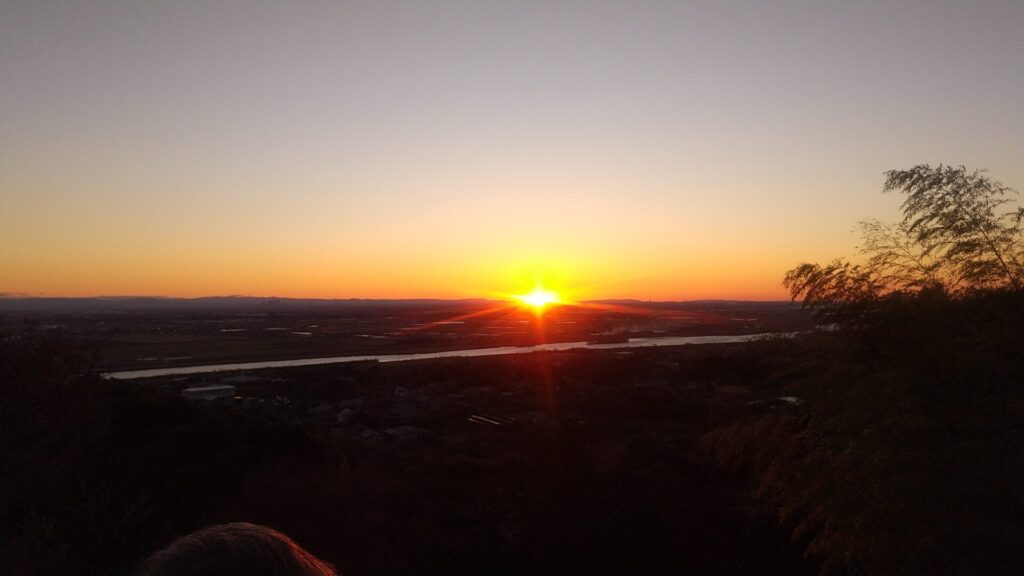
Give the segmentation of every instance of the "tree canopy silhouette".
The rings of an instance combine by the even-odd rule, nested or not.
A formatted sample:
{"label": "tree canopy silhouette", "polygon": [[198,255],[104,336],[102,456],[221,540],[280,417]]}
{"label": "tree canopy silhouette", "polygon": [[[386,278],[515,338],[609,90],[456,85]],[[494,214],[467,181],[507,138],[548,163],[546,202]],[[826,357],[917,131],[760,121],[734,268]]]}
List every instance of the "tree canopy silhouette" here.
{"label": "tree canopy silhouette", "polygon": [[1024,385],[1024,280],[1023,211],[1013,203],[1015,192],[980,172],[958,167],[920,165],[887,172],[883,191],[902,194],[902,219],[894,223],[863,220],[860,258],[853,262],[841,259],[824,264],[802,263],[786,273],[783,284],[817,314],[839,325],[840,330],[812,333],[796,341],[807,346],[805,357],[794,358],[782,392],[801,401],[790,407],[762,412],[711,432],[705,440],[723,465],[752,472],[759,492],[776,503],[780,517],[822,562],[822,575],[1016,574],[1024,561],[1024,531],[1015,512],[1024,506],[1024,493],[1016,488],[1024,474]]}
{"label": "tree canopy silhouette", "polygon": [[955,296],[981,290],[1020,290],[1024,285],[1024,242],[1022,238],[1023,207],[1008,208],[1015,191],[992,179],[983,171],[940,165],[935,167],[923,163],[909,169],[887,171],[883,191],[905,194],[901,207],[903,220],[890,224],[871,219],[861,221],[863,263],[857,264],[839,258],[828,264],[802,263],[786,273],[783,282],[794,299],[802,299],[805,305],[835,315],[855,316],[872,303],[892,294],[915,294],[928,290]]}

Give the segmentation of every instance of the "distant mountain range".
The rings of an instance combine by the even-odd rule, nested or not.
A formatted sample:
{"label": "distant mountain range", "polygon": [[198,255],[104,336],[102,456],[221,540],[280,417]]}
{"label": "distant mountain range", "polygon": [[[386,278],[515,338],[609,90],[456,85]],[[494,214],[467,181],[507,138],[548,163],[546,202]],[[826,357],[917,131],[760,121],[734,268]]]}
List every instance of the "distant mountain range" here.
{"label": "distant mountain range", "polygon": [[0,294],[0,311],[95,312],[133,311],[246,310],[268,310],[277,309],[302,310],[389,308],[407,308],[429,306],[445,307],[450,306],[485,305],[490,302],[483,299],[447,300],[441,299],[314,299],[240,296],[218,296],[191,298],[116,296],[84,297],[35,297],[20,295]]}
{"label": "distant mountain range", "polygon": [[[0,295],[0,312],[74,312],[81,313],[94,312],[203,311],[219,310],[268,312],[277,310],[298,311],[304,310],[317,311],[367,311],[371,309],[390,309],[395,310],[428,307],[446,308],[451,307],[471,307],[493,305],[495,300],[481,299],[328,299],[237,296],[216,296],[193,298],[118,296],[80,297],[41,297],[9,293]],[[688,307],[727,306],[777,306],[791,303],[776,301],[704,300],[684,301],[649,301],[630,299],[591,300],[595,303],[629,306],[663,308],[684,306]]]}

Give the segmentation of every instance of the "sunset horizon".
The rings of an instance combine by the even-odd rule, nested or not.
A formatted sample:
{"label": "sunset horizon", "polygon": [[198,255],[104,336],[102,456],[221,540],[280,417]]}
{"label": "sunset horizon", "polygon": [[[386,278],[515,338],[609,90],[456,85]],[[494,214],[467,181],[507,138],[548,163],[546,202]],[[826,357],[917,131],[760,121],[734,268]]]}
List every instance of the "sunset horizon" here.
{"label": "sunset horizon", "polygon": [[631,8],[612,2],[526,3],[488,8],[444,1],[431,6],[316,2],[292,9],[227,1],[203,9],[176,4],[126,8],[114,3],[9,2],[0,9],[0,122],[4,127],[0,165],[0,292],[73,296],[120,294],[190,297],[215,294],[272,294],[289,297],[458,298],[526,290],[536,278],[577,291],[582,298],[699,299],[786,299],[781,276],[802,259],[817,261],[855,252],[860,218],[894,219],[899,198],[881,193],[885,170],[925,163],[985,168],[1012,188],[1024,184],[1021,150],[1019,4],[993,2],[979,8],[911,2],[888,6],[770,6],[755,2],[703,7],[655,1]]}
{"label": "sunset horizon", "polygon": [[[516,301],[517,295],[495,293],[457,296],[453,295],[377,296],[313,296],[303,295],[228,293],[206,293],[191,295],[175,295],[148,293],[128,294],[106,293],[59,294],[12,292],[0,292],[0,298],[11,299],[129,299],[133,298],[144,299],[192,300],[209,299],[229,299],[233,298],[307,300],[339,301],[350,300],[433,300],[450,301],[471,300],[494,301]],[[677,297],[595,296],[574,298],[578,302],[597,301],[631,300],[643,302],[659,303],[705,301],[779,302],[793,300],[790,296],[781,291],[780,297],[737,296]]]}
{"label": "sunset horizon", "polygon": [[0,28],[0,575],[188,576],[715,575],[811,576],[874,575],[1013,576],[1024,566],[1024,72],[1024,0],[1,0]]}

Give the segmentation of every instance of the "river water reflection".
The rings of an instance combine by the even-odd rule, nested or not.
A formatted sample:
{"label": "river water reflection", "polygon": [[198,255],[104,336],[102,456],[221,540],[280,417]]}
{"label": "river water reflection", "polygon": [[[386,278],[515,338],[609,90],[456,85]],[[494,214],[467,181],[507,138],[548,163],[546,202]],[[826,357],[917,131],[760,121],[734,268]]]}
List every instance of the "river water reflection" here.
{"label": "river water reflection", "polygon": [[632,338],[625,342],[605,343],[569,342],[549,343],[518,347],[513,346],[456,350],[425,353],[368,355],[356,356],[340,356],[300,359],[263,361],[174,367],[108,372],[103,374],[103,378],[120,379],[131,379],[164,376],[185,375],[216,372],[305,366],[364,361],[393,362],[445,358],[522,354],[543,351],[559,351],[577,349],[614,349],[705,344],[741,343],[769,337],[791,337],[796,333],[759,333],[740,335],[680,336]]}

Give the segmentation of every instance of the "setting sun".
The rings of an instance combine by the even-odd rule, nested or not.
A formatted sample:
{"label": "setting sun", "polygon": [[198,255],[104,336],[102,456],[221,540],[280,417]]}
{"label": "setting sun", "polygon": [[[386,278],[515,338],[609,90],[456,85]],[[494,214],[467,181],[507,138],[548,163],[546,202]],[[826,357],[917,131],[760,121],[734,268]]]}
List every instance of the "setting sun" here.
{"label": "setting sun", "polygon": [[560,302],[560,299],[557,294],[549,290],[538,287],[529,293],[515,296],[519,301],[532,307],[539,312],[543,310],[545,306]]}

